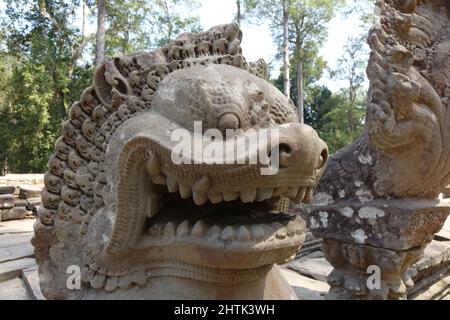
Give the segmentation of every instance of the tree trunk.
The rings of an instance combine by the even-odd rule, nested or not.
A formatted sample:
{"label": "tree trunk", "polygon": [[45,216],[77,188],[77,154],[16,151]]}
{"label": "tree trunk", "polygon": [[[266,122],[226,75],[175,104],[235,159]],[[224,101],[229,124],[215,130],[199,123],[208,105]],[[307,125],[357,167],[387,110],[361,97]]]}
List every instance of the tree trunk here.
{"label": "tree trunk", "polygon": [[240,0],[236,0],[237,11],[236,20],[238,25],[240,25],[241,19],[241,5]]}
{"label": "tree trunk", "polygon": [[105,25],[106,15],[105,0],[97,0],[97,24],[96,45],[95,64],[97,68],[103,61],[105,57]]}
{"label": "tree trunk", "polygon": [[296,83],[297,91],[297,100],[298,114],[300,123],[304,123],[304,104],[303,71],[303,65],[301,52],[301,48],[297,48],[296,61],[297,70],[296,75],[297,79]]}
{"label": "tree trunk", "polygon": [[284,94],[288,99],[290,96],[290,72],[289,45],[288,36],[289,26],[288,28],[289,22],[289,7],[288,0],[283,0],[282,4],[283,6],[283,59],[284,81]]}

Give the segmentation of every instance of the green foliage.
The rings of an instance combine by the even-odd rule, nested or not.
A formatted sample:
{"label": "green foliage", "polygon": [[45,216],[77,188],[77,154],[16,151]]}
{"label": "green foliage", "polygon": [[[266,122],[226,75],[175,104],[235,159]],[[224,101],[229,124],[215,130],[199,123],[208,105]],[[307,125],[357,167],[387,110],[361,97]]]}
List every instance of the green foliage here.
{"label": "green foliage", "polygon": [[326,104],[333,104],[333,108],[327,113],[326,113],[317,129],[319,134],[327,143],[331,153],[334,153],[340,149],[351,143],[362,134],[364,127],[364,120],[366,103],[365,99],[359,99],[356,104],[350,103],[343,94],[338,94],[330,97]]}
{"label": "green foliage", "polygon": [[333,153],[349,144],[361,134],[364,128],[364,121],[366,102],[366,89],[364,85],[366,60],[368,53],[365,49],[364,42],[365,37],[358,37],[354,38],[349,38],[345,48],[343,56],[338,60],[338,67],[333,73],[334,78],[338,80],[346,80],[347,86],[343,88],[336,94],[331,94],[328,89],[322,88],[316,88],[310,89],[306,99],[305,122],[310,124],[317,130],[319,134],[327,143],[332,153]]}
{"label": "green foliage", "polygon": [[3,28],[1,54],[3,68],[6,64],[9,72],[1,78],[2,94],[0,102],[0,130],[2,138],[0,149],[0,162],[7,161],[11,172],[43,172],[46,168],[48,159],[70,103],[81,94],[81,88],[90,82],[88,75],[93,72],[89,67],[77,64],[77,58],[82,42],[82,36],[80,30],[70,23],[74,18],[78,1],[36,1],[32,3],[22,0],[7,0],[6,9],[2,14],[2,30]]}
{"label": "green foliage", "polygon": [[[303,73],[304,84],[306,93],[308,97],[310,88],[314,88],[314,84],[321,79],[325,71],[327,64],[323,57],[318,54],[318,50],[317,46],[313,44],[310,47],[308,43],[305,47],[304,54],[302,55]],[[295,58],[291,58],[290,69],[291,79],[291,83],[296,83],[297,79],[297,66],[295,62]],[[272,81],[275,86],[281,91],[283,91],[283,73],[281,69],[280,75]],[[295,85],[291,85],[290,92],[290,97],[296,104],[298,93],[297,87]]]}
{"label": "green foliage", "polygon": [[[87,35],[83,26],[88,22],[80,18],[79,10],[82,4],[95,12],[95,1],[71,0],[4,0],[5,8],[1,10],[0,40],[0,168],[7,161],[10,172],[44,172],[56,138],[61,134],[60,129],[66,117],[70,104],[79,99],[82,91],[92,83],[93,63],[93,54],[82,57],[86,47],[92,43],[95,35]],[[145,50],[165,44],[182,31],[199,30],[198,17],[185,17],[182,13],[184,8],[197,5],[195,0],[158,0],[151,2],[144,0],[107,0],[107,26],[106,39],[107,55],[118,55]]]}
{"label": "green foliage", "polygon": [[198,1],[194,0],[156,0],[152,1],[144,0],[111,0],[106,2],[106,7],[108,26],[106,33],[106,54],[110,56],[114,56],[149,50],[153,48],[161,47],[174,39],[174,37],[183,32],[192,32],[201,31],[198,17],[187,15],[189,11],[198,6]]}
{"label": "green foliage", "polygon": [[153,5],[156,7],[153,12],[150,19],[150,23],[153,33],[159,35],[153,39],[157,47],[165,45],[174,39],[178,35],[183,32],[189,31],[190,32],[198,32],[202,30],[199,24],[199,18],[195,16],[189,16],[180,12],[189,11],[197,7],[198,7],[198,1],[194,0],[155,0]]}
{"label": "green foliage", "polygon": [[[10,172],[44,172],[56,138],[61,134],[60,129],[67,116],[68,108],[92,82],[95,34],[86,34],[85,24],[89,22],[80,17],[80,8],[90,8],[91,22],[95,20],[96,0],[3,0],[0,18],[0,168],[7,161]],[[326,68],[326,62],[319,54],[320,45],[326,38],[326,23],[341,4],[341,0],[286,0],[289,5],[292,86],[290,92],[292,99],[297,102],[298,92],[297,69],[301,75],[305,107],[305,121],[313,126],[326,141],[333,151],[351,142],[362,130],[364,123],[364,110],[365,102],[362,70],[365,66],[366,57],[361,58],[362,46],[361,39],[350,39],[344,56],[339,62],[339,68],[332,73],[338,80],[346,79],[349,85],[337,94],[316,84]],[[179,34],[186,31],[200,31],[199,18],[191,15],[192,10],[200,4],[200,0],[108,0],[106,4],[106,55],[114,56],[149,50],[166,44]],[[282,8],[280,0],[236,0],[242,16],[248,23],[264,23],[270,26],[276,43],[281,46],[282,26]],[[356,0],[348,12],[362,11],[361,20],[363,24],[368,24],[374,16],[364,13],[369,0]],[[283,75],[273,83],[282,90]]]}

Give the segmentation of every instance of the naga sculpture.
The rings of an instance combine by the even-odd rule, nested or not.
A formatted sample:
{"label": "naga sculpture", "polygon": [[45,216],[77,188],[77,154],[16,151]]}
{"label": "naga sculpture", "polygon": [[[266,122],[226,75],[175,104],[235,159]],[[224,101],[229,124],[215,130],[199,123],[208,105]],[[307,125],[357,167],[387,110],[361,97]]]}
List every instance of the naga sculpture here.
{"label": "naga sculpture", "polygon": [[[69,120],[64,124],[61,137],[56,142],[54,155],[50,158],[42,198],[44,207],[35,226],[34,243],[42,291],[49,299],[102,299],[109,298],[142,299],[193,298],[207,299],[222,298],[285,299],[295,298],[293,292],[274,265],[286,260],[296,252],[304,237],[304,222],[297,216],[288,214],[276,206],[286,198],[298,203],[310,200],[326,165],[327,147],[312,128],[299,123],[293,104],[267,81],[267,67],[263,61],[248,64],[241,53],[240,44],[242,34],[236,24],[216,26],[207,32],[197,34],[183,33],[172,43],[155,51],[107,60],[95,71],[93,85],[85,90],[80,100],[71,106]],[[237,154],[244,161],[257,152],[269,153],[279,149],[279,172],[272,175],[262,175],[260,170],[268,164],[206,163],[205,159],[194,159],[193,163],[173,163],[172,152],[177,144],[171,137],[179,129],[187,130],[193,143],[199,142],[204,151],[210,144],[225,144],[244,135],[249,130],[279,130],[278,145],[267,145],[265,150],[248,145],[245,155]],[[214,140],[206,144],[195,132],[195,121],[201,122],[201,134],[212,129],[224,134],[229,130],[240,129],[241,133],[222,141]],[[67,285],[70,272],[78,267],[81,272],[81,287],[75,289]]]}
{"label": "naga sculpture", "polygon": [[[405,298],[409,287],[413,284],[406,271],[409,266],[420,258],[424,247],[441,227],[450,210],[449,203],[437,200],[439,194],[450,181],[450,27],[449,20],[450,0],[377,0],[378,23],[371,29],[368,39],[371,51],[367,72],[370,82],[366,120],[366,129],[363,135],[351,145],[331,157],[312,206],[306,208],[309,226],[316,235],[324,238],[324,253],[335,268],[328,280],[331,286],[329,298],[360,298],[383,299]],[[382,274],[382,286],[376,290],[368,290],[366,282],[368,276],[366,269],[373,265],[380,267]]]}

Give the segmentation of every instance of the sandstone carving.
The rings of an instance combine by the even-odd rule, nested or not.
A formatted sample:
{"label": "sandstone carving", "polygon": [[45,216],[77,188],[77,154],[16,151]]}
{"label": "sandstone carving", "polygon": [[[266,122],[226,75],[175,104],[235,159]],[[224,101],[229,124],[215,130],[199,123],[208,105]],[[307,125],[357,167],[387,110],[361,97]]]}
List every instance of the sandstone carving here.
{"label": "sandstone carving", "polygon": [[[425,246],[441,228],[450,210],[450,202],[435,200],[450,181],[450,89],[450,31],[449,16],[450,2],[445,0],[377,0],[379,18],[368,37],[371,53],[367,74],[370,80],[365,133],[351,145],[331,157],[321,182],[313,205],[307,208],[309,226],[316,236],[324,237],[324,253],[335,268],[329,278],[331,287],[329,298],[397,299],[406,297],[406,292],[412,281],[405,274],[406,268],[419,259]],[[382,268],[382,287],[378,290],[367,290],[367,267],[374,264]]]}
{"label": "sandstone carving", "polygon": [[[50,299],[87,299],[120,298],[135,299],[192,298],[210,299],[219,298],[290,299],[295,295],[274,265],[287,259],[295,253],[304,238],[304,222],[298,217],[285,213],[286,197],[298,203],[309,201],[324,170],[328,155],[326,146],[312,128],[299,123],[293,104],[267,81],[267,67],[263,60],[249,64],[241,54],[240,43],[243,35],[236,24],[217,26],[201,34],[182,34],[170,45],[148,53],[109,59],[95,72],[93,85],[85,90],[80,100],[71,106],[69,120],[63,125],[62,136],[55,144],[55,153],[50,159],[42,196],[43,208],[35,225],[34,243],[43,294]],[[203,151],[211,144],[224,144],[243,135],[205,144],[195,133],[195,121],[201,121],[201,130],[214,129],[221,134],[231,129],[251,130],[277,129],[279,133],[280,169],[276,175],[261,175],[262,164],[217,164],[201,162],[174,164],[170,153],[176,145],[172,138],[173,132],[184,127],[193,143],[200,142]],[[81,269],[81,288],[72,290],[67,285],[71,265]],[[245,155],[237,154],[243,160],[260,150],[248,145]],[[274,150],[275,144],[262,152]]]}

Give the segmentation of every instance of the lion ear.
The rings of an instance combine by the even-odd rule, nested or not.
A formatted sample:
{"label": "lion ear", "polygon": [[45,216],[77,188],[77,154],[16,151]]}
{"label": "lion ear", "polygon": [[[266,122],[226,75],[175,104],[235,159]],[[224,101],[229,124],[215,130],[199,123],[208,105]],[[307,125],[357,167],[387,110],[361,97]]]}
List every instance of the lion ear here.
{"label": "lion ear", "polygon": [[112,90],[114,89],[118,90],[121,94],[127,95],[130,91],[127,80],[123,76],[119,71],[115,65],[119,62],[119,58],[112,59],[108,57],[103,64],[96,68],[93,79],[94,89],[100,101],[107,107],[111,107],[112,95]]}

